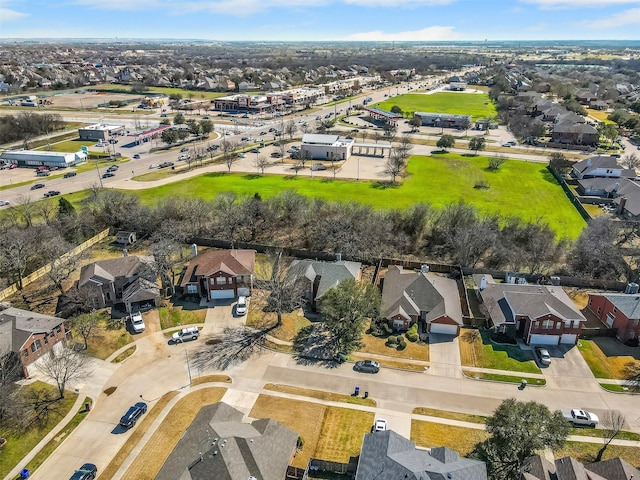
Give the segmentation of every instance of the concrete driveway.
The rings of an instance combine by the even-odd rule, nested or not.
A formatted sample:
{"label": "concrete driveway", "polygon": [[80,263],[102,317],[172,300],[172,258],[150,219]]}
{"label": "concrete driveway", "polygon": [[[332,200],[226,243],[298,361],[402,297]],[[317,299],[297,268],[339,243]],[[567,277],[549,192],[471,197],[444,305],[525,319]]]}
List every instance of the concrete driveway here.
{"label": "concrete driveway", "polygon": [[583,390],[587,388],[593,391],[598,391],[599,389],[592,373],[577,347],[578,346],[559,345],[546,347],[552,358],[550,366],[541,368],[541,369],[548,383],[552,383],[559,388],[569,390]]}
{"label": "concrete driveway", "polygon": [[428,372],[431,375],[436,375],[451,378],[462,378],[461,360],[459,346],[459,340],[458,336],[454,336],[441,334],[429,334],[429,350],[430,364]]}

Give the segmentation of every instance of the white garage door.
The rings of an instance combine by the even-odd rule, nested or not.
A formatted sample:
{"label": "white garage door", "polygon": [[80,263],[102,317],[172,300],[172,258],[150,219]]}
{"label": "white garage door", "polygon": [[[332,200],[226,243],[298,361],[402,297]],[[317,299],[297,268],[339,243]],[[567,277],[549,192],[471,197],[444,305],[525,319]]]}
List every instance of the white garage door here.
{"label": "white garage door", "polygon": [[577,334],[562,334],[560,341],[561,344],[568,344],[575,345],[577,342]]}
{"label": "white garage door", "polygon": [[430,323],[430,333],[442,334],[453,335],[458,335],[458,325],[453,325],[434,323]]}
{"label": "white garage door", "polygon": [[210,291],[210,298],[211,300],[218,299],[230,299],[235,297],[234,290],[232,289],[230,290],[214,290]]}
{"label": "white garage door", "polygon": [[532,345],[557,345],[560,339],[559,335],[554,335],[532,334],[529,343]]}

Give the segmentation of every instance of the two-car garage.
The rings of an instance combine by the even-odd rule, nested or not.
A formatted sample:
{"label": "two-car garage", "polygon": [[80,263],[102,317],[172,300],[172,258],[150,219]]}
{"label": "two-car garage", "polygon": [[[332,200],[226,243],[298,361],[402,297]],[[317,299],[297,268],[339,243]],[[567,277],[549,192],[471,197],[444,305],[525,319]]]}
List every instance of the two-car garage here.
{"label": "two-car garage", "polygon": [[429,333],[439,334],[443,334],[456,336],[459,332],[459,326],[457,325],[439,323],[435,323],[431,322],[433,323],[429,323]]}
{"label": "two-car garage", "polygon": [[536,334],[531,334],[529,338],[527,343],[531,345],[553,345],[564,344],[575,345],[577,342],[577,334],[564,334],[558,335]]}

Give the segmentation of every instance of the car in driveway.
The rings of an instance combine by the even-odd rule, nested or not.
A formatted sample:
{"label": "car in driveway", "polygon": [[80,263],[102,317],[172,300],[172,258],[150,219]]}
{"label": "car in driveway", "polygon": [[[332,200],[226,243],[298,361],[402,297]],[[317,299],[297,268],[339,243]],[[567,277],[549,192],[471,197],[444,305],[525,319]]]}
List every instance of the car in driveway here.
{"label": "car in driveway", "polygon": [[45,187],[45,185],[41,183],[35,183],[37,184],[33,184],[30,189],[33,190],[40,189]]}
{"label": "car in driveway", "polygon": [[171,340],[175,343],[181,343],[188,340],[193,340],[197,339],[200,335],[200,331],[199,331],[198,327],[195,326],[183,328],[173,334]]}
{"label": "car in driveway", "polygon": [[97,469],[96,465],[89,463],[85,463],[78,469],[74,473],[69,480],[94,480],[97,475]]}
{"label": "car in driveway", "polygon": [[247,298],[244,296],[239,296],[238,299],[236,306],[236,313],[238,316],[242,316],[246,314],[247,310]]}
{"label": "car in driveway", "polygon": [[365,373],[370,373],[374,374],[379,372],[380,366],[378,362],[370,360],[364,360],[360,361],[357,361],[354,366],[353,369],[358,372]]}
{"label": "car in driveway", "polygon": [[134,426],[139,418],[147,411],[147,407],[146,403],[142,402],[138,402],[130,407],[126,413],[122,416],[118,424],[126,428],[130,428]]}
{"label": "car in driveway", "polygon": [[130,318],[133,331],[137,333],[140,333],[144,331],[146,327],[142,316],[140,312],[130,314]]}
{"label": "car in driveway", "polygon": [[551,357],[547,349],[543,347],[539,346],[535,346],[534,349],[535,354],[539,362],[542,366],[549,366],[551,363]]}
{"label": "car in driveway", "polygon": [[379,418],[375,420],[374,427],[374,432],[386,431],[387,429],[387,422],[385,419]]}

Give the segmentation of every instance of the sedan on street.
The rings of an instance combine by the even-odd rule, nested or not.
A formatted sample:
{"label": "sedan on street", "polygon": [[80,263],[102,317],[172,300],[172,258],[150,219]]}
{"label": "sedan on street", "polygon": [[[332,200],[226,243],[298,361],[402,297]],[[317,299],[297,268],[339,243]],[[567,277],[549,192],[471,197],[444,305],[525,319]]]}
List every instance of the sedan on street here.
{"label": "sedan on street", "polygon": [[115,176],[115,173],[111,172],[107,172],[103,174],[101,176],[103,179],[110,178]]}
{"label": "sedan on street", "polygon": [[94,480],[97,475],[97,469],[96,465],[89,463],[85,463],[77,470],[74,473],[70,478],[70,480]]}
{"label": "sedan on street", "polygon": [[354,366],[353,369],[356,371],[364,373],[379,373],[380,366],[378,362],[370,360],[364,360],[362,361],[357,361]]}
{"label": "sedan on street", "polygon": [[139,418],[147,411],[147,407],[146,403],[142,402],[137,402],[135,405],[131,406],[125,414],[121,418],[119,422],[120,425],[127,428],[130,428],[134,426]]}
{"label": "sedan on street", "polygon": [[30,189],[33,190],[44,188],[45,185],[41,183],[35,183],[37,184],[33,184]]}

